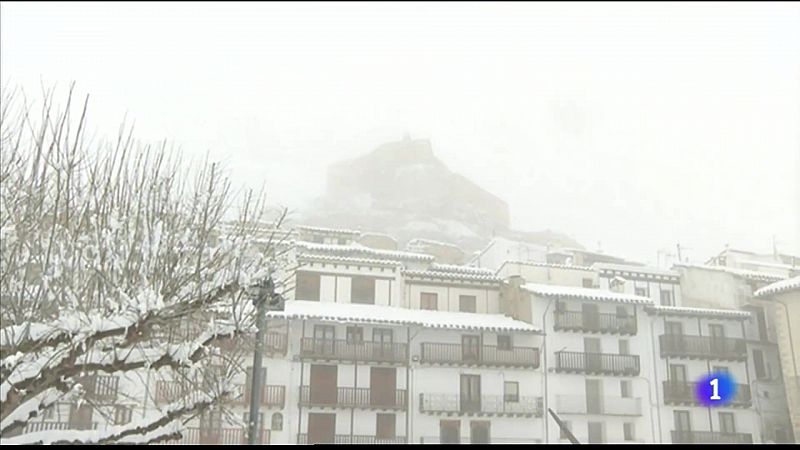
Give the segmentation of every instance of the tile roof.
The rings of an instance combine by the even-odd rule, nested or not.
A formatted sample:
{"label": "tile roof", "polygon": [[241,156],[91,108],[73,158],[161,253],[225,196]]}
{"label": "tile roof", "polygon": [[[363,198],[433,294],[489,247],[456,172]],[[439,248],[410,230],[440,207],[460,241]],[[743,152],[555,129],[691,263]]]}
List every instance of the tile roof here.
{"label": "tile roof", "polygon": [[685,307],[681,307],[654,305],[655,306],[646,307],[645,311],[649,313],[676,316],[696,316],[719,317],[728,317],[745,319],[750,317],[750,312],[738,310],[717,309]]}
{"label": "tile roof", "polygon": [[604,290],[588,288],[566,286],[548,285],[528,283],[522,286],[522,288],[535,294],[546,297],[560,297],[590,300],[622,303],[645,304],[653,304],[652,298],[630,294],[620,293]]}
{"label": "tile roof", "polygon": [[795,277],[773,283],[755,291],[754,295],[757,297],[765,297],[786,292],[795,291],[800,291],[800,276],[795,276]]}
{"label": "tile roof", "polygon": [[750,280],[773,282],[781,280],[787,277],[775,274],[723,266],[716,266],[691,263],[677,263],[673,266],[676,267],[695,268],[729,273],[736,276]]}

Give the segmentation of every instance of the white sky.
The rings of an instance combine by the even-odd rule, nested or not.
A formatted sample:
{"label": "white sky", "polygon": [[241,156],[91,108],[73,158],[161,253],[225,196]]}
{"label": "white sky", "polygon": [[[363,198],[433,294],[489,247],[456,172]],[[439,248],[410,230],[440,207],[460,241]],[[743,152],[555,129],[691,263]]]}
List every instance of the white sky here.
{"label": "white sky", "polygon": [[774,234],[781,250],[800,254],[800,3],[742,3],[550,4],[490,3],[258,4],[248,3],[34,4],[5,2],[0,8],[0,64],[2,82],[23,86],[31,96],[40,84],[65,86],[74,79],[80,92],[91,94],[90,113],[97,134],[114,134],[125,113],[136,122],[136,136],[146,140],[169,139],[191,155],[222,158],[236,177],[255,185],[266,183],[276,201],[298,208],[323,192],[327,164],[362,154],[409,131],[413,137],[431,137],[436,154],[452,168],[509,202],[515,228],[534,230],[548,228],[568,233],[590,248],[655,262],[658,249],[674,250],[679,241],[691,258],[704,259],[725,246],[771,252]]}

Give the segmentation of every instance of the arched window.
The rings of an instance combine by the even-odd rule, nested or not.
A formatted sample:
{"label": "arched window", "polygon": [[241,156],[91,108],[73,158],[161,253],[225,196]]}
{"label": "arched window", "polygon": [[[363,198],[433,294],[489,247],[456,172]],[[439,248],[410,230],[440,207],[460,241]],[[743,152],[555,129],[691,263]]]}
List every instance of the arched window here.
{"label": "arched window", "polygon": [[274,431],[281,431],[283,427],[283,417],[281,413],[277,412],[272,415],[271,424],[271,429]]}

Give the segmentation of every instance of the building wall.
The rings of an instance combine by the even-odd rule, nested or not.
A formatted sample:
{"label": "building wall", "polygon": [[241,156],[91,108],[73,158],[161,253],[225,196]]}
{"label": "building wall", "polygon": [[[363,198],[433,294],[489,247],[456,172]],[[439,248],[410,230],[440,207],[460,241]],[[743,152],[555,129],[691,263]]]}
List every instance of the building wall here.
{"label": "building wall", "polygon": [[430,283],[408,280],[405,285],[406,295],[406,305],[411,309],[421,309],[421,293],[437,293],[437,305],[439,311],[459,312],[459,296],[464,295],[476,296],[476,312],[482,314],[500,314],[500,293],[499,286],[471,287],[464,287],[459,283],[446,284],[442,283]]}

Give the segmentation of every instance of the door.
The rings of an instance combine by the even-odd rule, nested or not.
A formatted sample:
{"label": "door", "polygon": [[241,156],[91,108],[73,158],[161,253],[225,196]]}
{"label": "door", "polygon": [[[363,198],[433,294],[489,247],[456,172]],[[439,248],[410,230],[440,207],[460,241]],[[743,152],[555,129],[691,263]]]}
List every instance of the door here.
{"label": "door", "polygon": [[690,400],[693,395],[691,387],[687,382],[686,369],[686,365],[670,364],[669,369],[669,377],[671,394],[673,398],[685,400]]}
{"label": "door", "polygon": [[70,405],[69,424],[70,428],[80,430],[84,430],[91,429],[93,424],[92,423],[93,407],[89,404],[84,403],[78,408],[74,403]]}
{"label": "door", "polygon": [[718,324],[709,324],[709,328],[711,347],[711,354],[718,354],[726,352],[724,334],[724,329],[722,325]]}
{"label": "door", "polygon": [[462,337],[462,361],[480,361],[480,335],[466,335]]}
{"label": "door", "polygon": [[719,415],[720,429],[721,433],[728,434],[732,434],[736,433],[735,421],[734,420],[734,414],[727,412],[720,412]]}
{"label": "door", "polygon": [[310,372],[310,403],[317,404],[332,405],[337,403],[337,379],[338,367],[334,365],[311,365]]}
{"label": "door", "polygon": [[374,356],[378,359],[392,359],[393,343],[393,333],[391,329],[374,328],[373,330]]}
{"label": "door", "polygon": [[378,413],[376,416],[376,439],[394,439],[396,434],[396,418],[395,414],[388,414]]}
{"label": "door", "polygon": [[599,372],[602,368],[601,345],[600,339],[596,338],[584,338],[584,346],[585,368],[588,371]]}
{"label": "door", "polygon": [[215,445],[221,444],[222,424],[222,412],[218,410],[214,411],[208,411],[202,414],[200,418],[199,434],[200,444]]}
{"label": "door", "polygon": [[674,425],[678,438],[677,442],[682,443],[689,443],[692,441],[691,436],[691,425],[690,416],[688,411],[674,411]]}
{"label": "door", "polygon": [[478,412],[481,408],[480,375],[461,375],[461,393],[460,398],[461,402],[461,411]]}
{"label": "door", "polygon": [[391,368],[371,367],[370,372],[370,404],[376,406],[396,406],[396,368]]}
{"label": "door", "polygon": [[594,304],[584,303],[582,306],[582,312],[583,328],[586,330],[599,331],[600,327],[599,318],[598,306]]}
{"label": "door", "polygon": [[470,442],[473,444],[490,444],[490,421],[470,421]]}
{"label": "door", "polygon": [[672,351],[680,350],[684,348],[683,342],[683,327],[681,322],[665,322],[665,345],[667,350]]}
{"label": "door", "polygon": [[[253,366],[246,368],[246,379],[244,388],[245,394],[242,400],[249,406],[250,405],[253,376]],[[266,373],[267,367],[262,367],[260,372],[261,378],[260,388],[262,400],[267,398],[266,385],[266,381],[267,377]]]}
{"label": "door", "polygon": [[588,422],[588,443],[604,443],[603,436],[603,422]]}
{"label": "door", "polygon": [[460,443],[460,421],[456,420],[440,420],[440,443],[445,444],[451,443],[456,444]]}
{"label": "door", "polygon": [[602,395],[602,380],[590,379],[585,380],[586,404],[586,409],[588,414],[603,414]]}
{"label": "door", "polygon": [[314,353],[318,355],[333,355],[335,348],[335,327],[328,325],[316,325],[314,328]]}
{"label": "door", "polygon": [[308,413],[308,444],[333,444],[335,441],[335,430],[336,414],[320,413]]}

